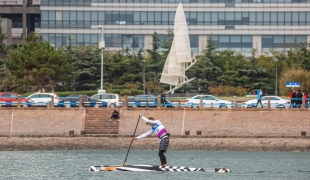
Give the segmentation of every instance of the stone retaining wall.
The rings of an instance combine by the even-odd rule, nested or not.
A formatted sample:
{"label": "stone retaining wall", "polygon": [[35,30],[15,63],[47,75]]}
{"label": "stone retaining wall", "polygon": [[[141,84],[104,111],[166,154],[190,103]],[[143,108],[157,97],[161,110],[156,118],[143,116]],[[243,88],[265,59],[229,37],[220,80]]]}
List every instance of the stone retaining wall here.
{"label": "stone retaining wall", "polygon": [[[123,117],[121,117],[120,128],[120,135],[128,135],[133,134],[135,126],[138,120],[139,113],[146,117],[153,117],[160,120],[172,135],[184,135],[186,130],[192,135],[197,135],[197,131],[201,131],[201,135],[208,136],[275,136],[279,137],[284,136],[301,136],[301,132],[309,132],[305,135],[309,137],[310,131],[310,111],[299,109],[289,109],[291,110],[280,109],[200,109],[177,108],[172,110],[170,109],[154,109],[151,108],[147,109],[141,109],[123,110]],[[141,118],[136,133],[136,134],[140,134],[149,130],[149,128]]]}
{"label": "stone retaining wall", "polygon": [[72,130],[79,133],[84,130],[85,124],[85,109],[81,109],[81,110],[73,108],[69,109],[55,108],[56,109],[42,108],[0,108],[0,114],[1,112],[0,121],[0,136],[9,136],[32,135],[51,136],[55,135],[68,136],[70,130]]}
{"label": "stone retaining wall", "polygon": [[[306,109],[282,110],[284,109],[199,109],[177,108],[172,109],[166,108],[162,109],[152,108],[146,108],[126,109],[119,109],[121,116],[119,126],[119,135],[132,135],[135,129],[138,119],[140,113],[147,117],[151,116],[161,121],[167,129],[171,135],[184,135],[186,130],[192,135],[197,135],[197,131],[201,132],[201,136],[235,136],[239,137],[254,136],[258,136],[289,137],[293,136],[300,137],[302,132],[306,132],[306,136],[310,136],[310,112]],[[0,108],[0,136],[18,136],[22,135],[27,136],[33,136],[37,135],[46,136],[68,136],[70,131],[74,131],[77,136],[85,129],[85,124],[86,110],[75,108],[55,108],[51,109],[47,108]],[[142,134],[150,129],[141,118],[135,135]],[[114,110],[104,108],[103,110],[109,113]]]}

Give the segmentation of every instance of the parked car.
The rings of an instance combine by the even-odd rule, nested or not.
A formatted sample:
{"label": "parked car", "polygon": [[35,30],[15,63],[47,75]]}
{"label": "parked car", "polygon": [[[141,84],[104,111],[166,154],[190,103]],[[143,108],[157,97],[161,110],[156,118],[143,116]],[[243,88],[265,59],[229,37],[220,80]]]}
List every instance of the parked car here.
{"label": "parked car", "polygon": [[93,99],[106,102],[108,103],[107,106],[112,108],[115,107],[122,107],[123,104],[119,95],[117,94],[96,94],[92,96],[89,98]]}
{"label": "parked car", "polygon": [[[264,107],[267,107],[268,105],[268,97],[270,97],[270,103],[271,107],[278,108],[290,108],[290,100],[287,100],[282,98],[278,96],[263,96],[261,101]],[[252,99],[242,103],[242,108],[255,108],[257,103],[257,97],[256,99]],[[260,103],[259,106],[260,108]]]}
{"label": "parked car", "polygon": [[54,97],[54,105],[57,106],[59,101],[59,96],[57,94],[53,93],[35,93],[30,95],[26,98],[29,99],[32,103],[33,105],[38,106],[49,106],[47,105],[51,104],[51,98]]}
{"label": "parked car", "polygon": [[[18,103],[18,98],[19,94],[12,92],[0,92],[0,105],[7,106],[16,106]],[[21,97],[20,99],[22,107],[23,106],[30,106],[31,104],[31,103],[28,99]]]}
{"label": "parked car", "polygon": [[225,100],[222,100],[212,95],[197,95],[191,98],[186,99],[186,103],[185,106],[191,108],[196,107],[200,108],[200,97],[204,98],[203,99],[203,107],[206,108],[232,108],[233,106],[233,102]]}
{"label": "parked car", "polygon": [[[71,94],[73,95],[69,95],[63,98],[60,98],[59,103],[58,101],[58,106],[63,107],[65,107],[67,104],[73,107],[79,106],[80,94]],[[100,101],[95,99],[91,99],[89,96],[82,94],[82,100],[83,106],[90,107],[94,107],[96,105],[104,107],[107,107],[108,103],[103,101]]]}
{"label": "parked car", "polygon": [[[59,100],[60,101],[72,101],[79,102],[80,95],[78,94],[71,94],[73,95],[69,95],[67,96],[62,98],[61,96]],[[88,96],[86,95],[81,95],[82,97],[82,102],[89,101],[92,99]],[[96,101],[98,100],[93,100]]]}
{"label": "parked car", "polygon": [[[128,96],[127,101],[128,99],[128,107],[157,107],[158,105],[157,96],[151,95],[137,95],[135,96]],[[170,107],[174,107],[174,104],[172,102],[168,101],[165,102],[167,103],[163,106]]]}

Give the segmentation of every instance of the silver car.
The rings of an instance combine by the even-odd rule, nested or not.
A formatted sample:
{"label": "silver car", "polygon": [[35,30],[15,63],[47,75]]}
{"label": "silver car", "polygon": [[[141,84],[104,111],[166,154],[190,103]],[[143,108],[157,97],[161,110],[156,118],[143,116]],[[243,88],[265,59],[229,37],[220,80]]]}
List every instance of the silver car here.
{"label": "silver car", "polygon": [[232,108],[233,106],[233,102],[224,100],[222,100],[212,95],[197,95],[191,98],[187,99],[186,100],[186,107],[192,107],[190,108],[198,107],[199,109],[200,103],[200,97],[202,97],[203,103],[203,108]]}
{"label": "silver car", "polygon": [[121,100],[120,96],[117,94],[96,94],[90,97],[90,98],[95,100],[104,101],[108,103],[108,107],[112,107],[110,108],[117,107],[122,107],[123,103]]}

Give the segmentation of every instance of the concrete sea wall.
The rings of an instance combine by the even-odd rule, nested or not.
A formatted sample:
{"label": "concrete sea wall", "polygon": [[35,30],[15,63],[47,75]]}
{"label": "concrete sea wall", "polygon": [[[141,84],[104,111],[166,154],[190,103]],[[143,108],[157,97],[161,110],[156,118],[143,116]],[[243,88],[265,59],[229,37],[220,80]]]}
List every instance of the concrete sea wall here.
{"label": "concrete sea wall", "polygon": [[[289,110],[279,109],[189,109],[185,108],[165,109],[146,108],[136,109],[119,109],[121,117],[119,125],[119,135],[94,135],[84,136],[80,134],[85,128],[85,122],[87,109],[63,108],[0,108],[0,150],[43,150],[90,149],[127,149],[129,145],[131,137],[135,129],[138,119],[140,113],[147,117],[151,116],[162,121],[165,126],[171,135],[171,143],[169,149],[184,150],[224,150],[247,151],[310,151],[310,112],[306,109],[294,109]],[[134,142],[132,149],[158,149],[159,140],[155,137],[150,137]],[[150,129],[141,118],[137,127],[136,135],[142,134]],[[114,110],[103,108],[102,110],[109,114]],[[75,137],[69,137],[69,131],[75,131]]]}

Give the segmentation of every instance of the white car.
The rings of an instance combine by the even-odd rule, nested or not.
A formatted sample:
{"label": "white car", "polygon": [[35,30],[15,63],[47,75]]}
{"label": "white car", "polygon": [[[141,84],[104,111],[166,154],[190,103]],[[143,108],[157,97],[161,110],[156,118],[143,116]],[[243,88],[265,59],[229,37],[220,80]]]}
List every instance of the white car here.
{"label": "white car", "polygon": [[[282,98],[278,96],[263,96],[261,101],[263,105],[264,108],[268,107],[268,97],[270,97],[270,104],[271,108],[290,108],[290,100],[287,100]],[[255,108],[257,103],[257,99],[252,99],[247,101],[243,103],[242,104],[242,108]],[[261,107],[261,104],[258,104],[258,107]]]}
{"label": "white car", "polygon": [[96,100],[103,101],[108,103],[108,107],[112,107],[110,108],[117,107],[121,107],[123,106],[123,102],[121,100],[120,96],[117,94],[96,94],[92,96],[89,98]]}
{"label": "white car", "polygon": [[51,102],[51,98],[54,97],[54,105],[57,106],[59,101],[59,96],[57,94],[53,93],[35,93],[30,95],[26,98],[30,100],[28,101],[31,101],[34,106],[48,106]]}
{"label": "white car", "polygon": [[185,106],[190,108],[197,107],[199,108],[200,104],[200,97],[204,98],[203,99],[203,107],[206,108],[233,108],[233,102],[224,100],[222,100],[212,95],[197,95],[191,98],[187,99],[186,100],[186,104]]}

